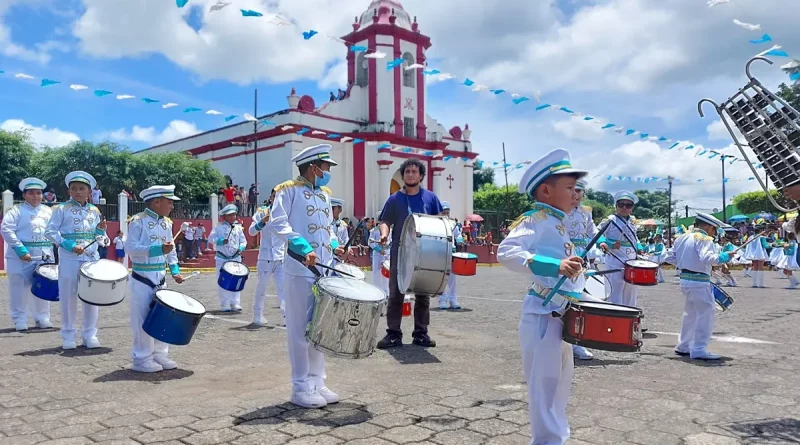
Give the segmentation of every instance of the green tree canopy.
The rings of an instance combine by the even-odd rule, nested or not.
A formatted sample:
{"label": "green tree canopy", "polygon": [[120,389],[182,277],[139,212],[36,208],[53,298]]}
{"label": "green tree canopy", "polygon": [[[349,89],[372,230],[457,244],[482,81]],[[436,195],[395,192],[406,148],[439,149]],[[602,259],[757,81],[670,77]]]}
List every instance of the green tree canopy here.
{"label": "green tree canopy", "polygon": [[[763,190],[742,193],[733,197],[733,203],[742,213],[746,215],[763,211],[774,213],[781,213],[768,200],[766,195]],[[770,190],[771,195],[781,206],[790,208],[794,206],[787,201],[780,192],[774,190]]]}
{"label": "green tree canopy", "polygon": [[477,210],[483,210],[506,213],[510,220],[525,212],[530,210],[532,203],[530,199],[518,192],[516,185],[509,185],[508,188],[504,187],[498,187],[492,183],[482,185],[481,189],[473,194],[473,207]]}
{"label": "green tree canopy", "polygon": [[[784,83],[779,84],[779,88],[778,95],[789,103],[793,107],[797,110],[800,110],[800,82],[795,82],[793,85],[789,86]],[[800,72],[800,60],[795,59],[796,66],[782,69],[785,73],[790,75]]]}
{"label": "green tree canopy", "polygon": [[613,212],[613,207],[605,204],[601,202],[591,199],[587,198],[583,200],[582,205],[592,207],[592,217],[595,223],[599,223],[602,219],[609,215]]}
{"label": "green tree canopy", "polygon": [[492,168],[488,167],[484,167],[478,170],[474,170],[473,175],[473,192],[480,190],[481,186],[485,184],[493,184],[495,172]]}
{"label": "green tree canopy", "polygon": [[20,181],[26,177],[31,175],[29,174],[34,152],[34,148],[28,134],[24,132],[17,132],[11,133],[0,130],[0,187],[0,191],[9,190],[18,195],[20,193],[18,186]]}

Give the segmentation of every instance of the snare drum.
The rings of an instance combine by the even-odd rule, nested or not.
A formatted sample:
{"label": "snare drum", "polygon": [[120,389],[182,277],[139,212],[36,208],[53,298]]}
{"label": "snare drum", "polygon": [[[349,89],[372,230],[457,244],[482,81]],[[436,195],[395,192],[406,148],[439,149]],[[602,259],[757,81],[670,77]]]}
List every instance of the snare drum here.
{"label": "snare drum", "polygon": [[476,275],[478,255],[469,253],[452,253],[452,273],[461,276],[471,276]]}
{"label": "snare drum", "polygon": [[382,290],[364,281],[334,277],[322,277],[317,280],[313,287],[315,302],[312,318],[306,329],[306,338],[318,351],[338,357],[353,358],[355,359],[367,357],[373,353],[377,340],[377,329],[386,306],[386,297]]}
{"label": "snare drum", "polygon": [[639,286],[654,286],[658,284],[657,272],[659,267],[657,263],[645,260],[637,260],[630,260],[625,263],[623,277],[625,282]]}
{"label": "snare drum", "polygon": [[96,306],[109,306],[118,304],[124,300],[128,281],[128,269],[122,264],[113,260],[100,259],[100,260],[84,263],[80,268],[78,280],[78,297],[85,303]]}
{"label": "snare drum", "polygon": [[52,302],[59,301],[58,278],[58,265],[54,264],[40,264],[35,268],[32,279],[31,293],[38,298]]}
{"label": "snare drum", "polygon": [[349,264],[340,262],[333,267],[338,271],[340,271],[353,276],[341,275],[337,274],[336,276],[340,276],[343,278],[362,280],[362,281],[366,279],[366,275],[359,267]]}
{"label": "snare drum", "polygon": [[717,309],[724,312],[728,310],[734,304],[734,299],[729,295],[720,287],[712,283],[713,293],[715,300]]}
{"label": "snare drum", "polygon": [[593,349],[622,352],[638,352],[641,347],[641,321],[643,314],[639,308],[612,304],[605,302],[594,302],[582,301],[571,304],[563,317],[564,324],[562,336],[563,341]]}
{"label": "snare drum", "polygon": [[155,297],[150,304],[150,310],[142,326],[142,330],[155,339],[173,345],[187,345],[193,336],[200,321],[206,313],[205,307],[198,301],[184,294],[170,290],[163,289],[155,292]]}
{"label": "snare drum", "polygon": [[234,261],[229,261],[224,263],[219,273],[218,280],[218,285],[224,290],[232,292],[239,292],[243,290],[250,273],[250,269],[242,263]]}
{"label": "snare drum", "polygon": [[390,260],[387,260],[382,262],[381,267],[381,273],[385,278],[389,279],[390,277]]}
{"label": "snare drum", "polygon": [[[610,281],[606,280],[605,276],[587,276],[585,282],[585,292],[587,293],[592,297],[598,300],[606,301],[612,292]],[[611,292],[607,292],[606,285]]]}
{"label": "snare drum", "polygon": [[446,286],[452,265],[452,228],[447,217],[413,214],[407,217],[403,226],[398,255],[398,286],[401,293],[410,293],[426,295],[437,295],[442,293]]}

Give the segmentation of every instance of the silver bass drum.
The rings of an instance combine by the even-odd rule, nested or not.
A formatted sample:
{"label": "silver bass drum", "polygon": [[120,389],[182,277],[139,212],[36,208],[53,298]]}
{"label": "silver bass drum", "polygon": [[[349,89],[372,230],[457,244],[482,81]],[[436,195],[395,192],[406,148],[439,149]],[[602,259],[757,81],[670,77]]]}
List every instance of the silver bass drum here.
{"label": "silver bass drum", "polygon": [[413,214],[408,216],[403,226],[398,255],[398,286],[401,293],[411,293],[431,296],[441,294],[445,288],[451,271],[452,259],[453,226],[448,217]]}

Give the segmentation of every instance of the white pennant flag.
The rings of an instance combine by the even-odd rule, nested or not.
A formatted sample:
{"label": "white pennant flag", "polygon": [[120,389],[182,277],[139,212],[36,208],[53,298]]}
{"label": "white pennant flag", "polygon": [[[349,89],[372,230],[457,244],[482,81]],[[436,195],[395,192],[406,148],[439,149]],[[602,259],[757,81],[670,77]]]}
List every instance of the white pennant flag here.
{"label": "white pennant flag", "polygon": [[70,88],[76,91],[88,89],[88,86],[77,84],[71,84],[69,88]]}
{"label": "white pennant flag", "polygon": [[129,95],[117,95],[116,98],[118,100],[122,100],[131,99],[135,98],[135,96]]}
{"label": "white pennant flag", "polygon": [[387,54],[379,51],[374,51],[376,52],[366,54],[365,53],[364,58],[373,59],[381,59],[386,58]]}
{"label": "white pennant flag", "polygon": [[293,126],[291,125],[286,125],[280,128],[282,129],[280,130],[285,131],[293,128]]}
{"label": "white pennant flag", "polygon": [[211,115],[221,115],[222,113],[218,111],[214,110],[209,110],[204,114]]}
{"label": "white pennant flag", "polygon": [[178,104],[176,103],[170,103],[172,102],[165,104],[162,105],[163,110],[164,109],[166,109],[178,106]]}
{"label": "white pennant flag", "polygon": [[257,121],[257,119],[253,116],[245,112],[243,116],[245,120],[252,122]]}
{"label": "white pennant flag", "polygon": [[15,76],[15,78],[24,79],[34,79],[34,77],[23,73],[17,73]]}

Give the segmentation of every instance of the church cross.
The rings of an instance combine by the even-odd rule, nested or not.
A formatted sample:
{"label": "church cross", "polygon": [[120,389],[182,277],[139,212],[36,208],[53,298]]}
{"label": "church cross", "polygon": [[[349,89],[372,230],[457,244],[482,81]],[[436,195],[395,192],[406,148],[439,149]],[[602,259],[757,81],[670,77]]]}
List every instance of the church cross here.
{"label": "church cross", "polygon": [[445,179],[448,181],[449,181],[449,188],[452,189],[452,183],[454,180],[454,179],[451,174]]}

